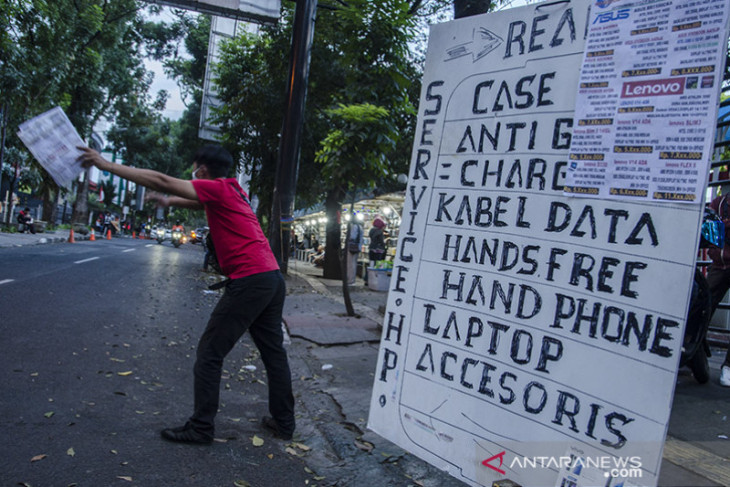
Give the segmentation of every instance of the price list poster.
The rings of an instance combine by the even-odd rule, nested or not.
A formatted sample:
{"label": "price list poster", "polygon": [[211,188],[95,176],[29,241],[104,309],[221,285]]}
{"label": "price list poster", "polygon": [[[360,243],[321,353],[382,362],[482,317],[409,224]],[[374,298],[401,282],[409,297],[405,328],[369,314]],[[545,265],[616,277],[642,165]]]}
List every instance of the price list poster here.
{"label": "price list poster", "polygon": [[595,126],[574,123],[590,117],[575,114],[587,41],[595,25],[609,25],[621,15],[606,1],[572,1],[542,3],[449,22],[431,27],[405,204],[384,321],[368,424],[372,430],[471,486],[625,487],[657,485],[677,371],[698,239],[699,204],[594,196],[585,199],[565,190],[576,129]]}
{"label": "price list poster", "polygon": [[730,4],[727,0],[604,0],[591,23],[581,75],[570,159],[570,171],[566,191],[574,194],[648,201],[673,201],[703,204],[709,164],[714,136],[721,83],[728,43],[727,23]]}

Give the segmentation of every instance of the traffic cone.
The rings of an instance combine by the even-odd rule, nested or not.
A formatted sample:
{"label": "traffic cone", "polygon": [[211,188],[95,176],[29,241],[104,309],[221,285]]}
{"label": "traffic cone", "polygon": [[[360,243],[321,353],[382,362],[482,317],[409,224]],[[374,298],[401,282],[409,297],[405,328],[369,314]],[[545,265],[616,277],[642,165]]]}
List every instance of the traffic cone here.
{"label": "traffic cone", "polygon": [[93,241],[97,240],[95,238],[95,233],[93,229],[91,231],[90,239],[88,240]]}
{"label": "traffic cone", "polygon": [[71,227],[70,232],[68,239],[68,243],[75,243],[74,232],[73,227],[72,229]]}
{"label": "traffic cone", "polygon": [[136,233],[137,232],[133,231],[132,236],[133,239],[136,239]]}
{"label": "traffic cone", "polygon": [[107,240],[111,240],[112,236],[111,235],[111,230],[108,230],[107,233],[106,238]]}

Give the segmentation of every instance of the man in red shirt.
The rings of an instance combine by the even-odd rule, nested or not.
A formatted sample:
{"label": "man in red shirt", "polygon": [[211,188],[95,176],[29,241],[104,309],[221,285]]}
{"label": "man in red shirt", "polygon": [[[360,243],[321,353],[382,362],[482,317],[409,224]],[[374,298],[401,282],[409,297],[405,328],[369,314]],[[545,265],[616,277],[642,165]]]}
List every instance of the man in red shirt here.
{"label": "man in red shirt", "polygon": [[161,434],[164,439],[175,442],[209,444],[214,439],[214,419],[218,410],[222,367],[224,359],[245,331],[249,331],[262,356],[269,383],[269,410],[272,416],[263,418],[263,425],[284,440],[291,439],[295,426],[291,375],[286,352],[283,346],[282,313],[286,290],[284,280],[274,255],[245,194],[234,178],[226,178],[233,163],[231,155],[220,146],[209,145],[199,149],[193,160],[193,181],[178,179],[152,170],[135,168],[109,162],[92,149],[80,147],[83,153],[79,158],[85,167],[95,166],[158,192],[175,195],[169,197],[154,193],[148,197],[162,205],[205,210],[218,261],[224,274],[228,277],[223,295],[212,313],[205,330],[199,341],[194,369],[194,413],[182,427],[163,429]]}

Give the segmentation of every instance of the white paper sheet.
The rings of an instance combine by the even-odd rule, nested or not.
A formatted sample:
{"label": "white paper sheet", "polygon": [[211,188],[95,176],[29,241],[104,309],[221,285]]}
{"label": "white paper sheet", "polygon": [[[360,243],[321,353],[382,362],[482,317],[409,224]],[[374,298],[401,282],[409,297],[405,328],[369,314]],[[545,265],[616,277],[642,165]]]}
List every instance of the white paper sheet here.
{"label": "white paper sheet", "polygon": [[56,107],[27,121],[19,126],[18,136],[37,160],[49,173],[60,187],[68,187],[83,170],[77,159],[81,152],[77,147],[86,145],[77,132],[66,115],[60,107]]}

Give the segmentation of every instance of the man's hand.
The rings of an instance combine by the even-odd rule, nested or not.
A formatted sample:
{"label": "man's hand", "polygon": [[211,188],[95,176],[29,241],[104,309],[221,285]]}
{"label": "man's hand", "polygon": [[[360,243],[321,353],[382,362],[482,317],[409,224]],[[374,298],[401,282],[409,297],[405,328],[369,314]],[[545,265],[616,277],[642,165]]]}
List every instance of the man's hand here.
{"label": "man's hand", "polygon": [[76,148],[83,152],[77,159],[81,162],[82,167],[86,168],[95,167],[99,168],[100,170],[104,170],[102,166],[109,163],[96,151],[88,147],[80,146]]}

